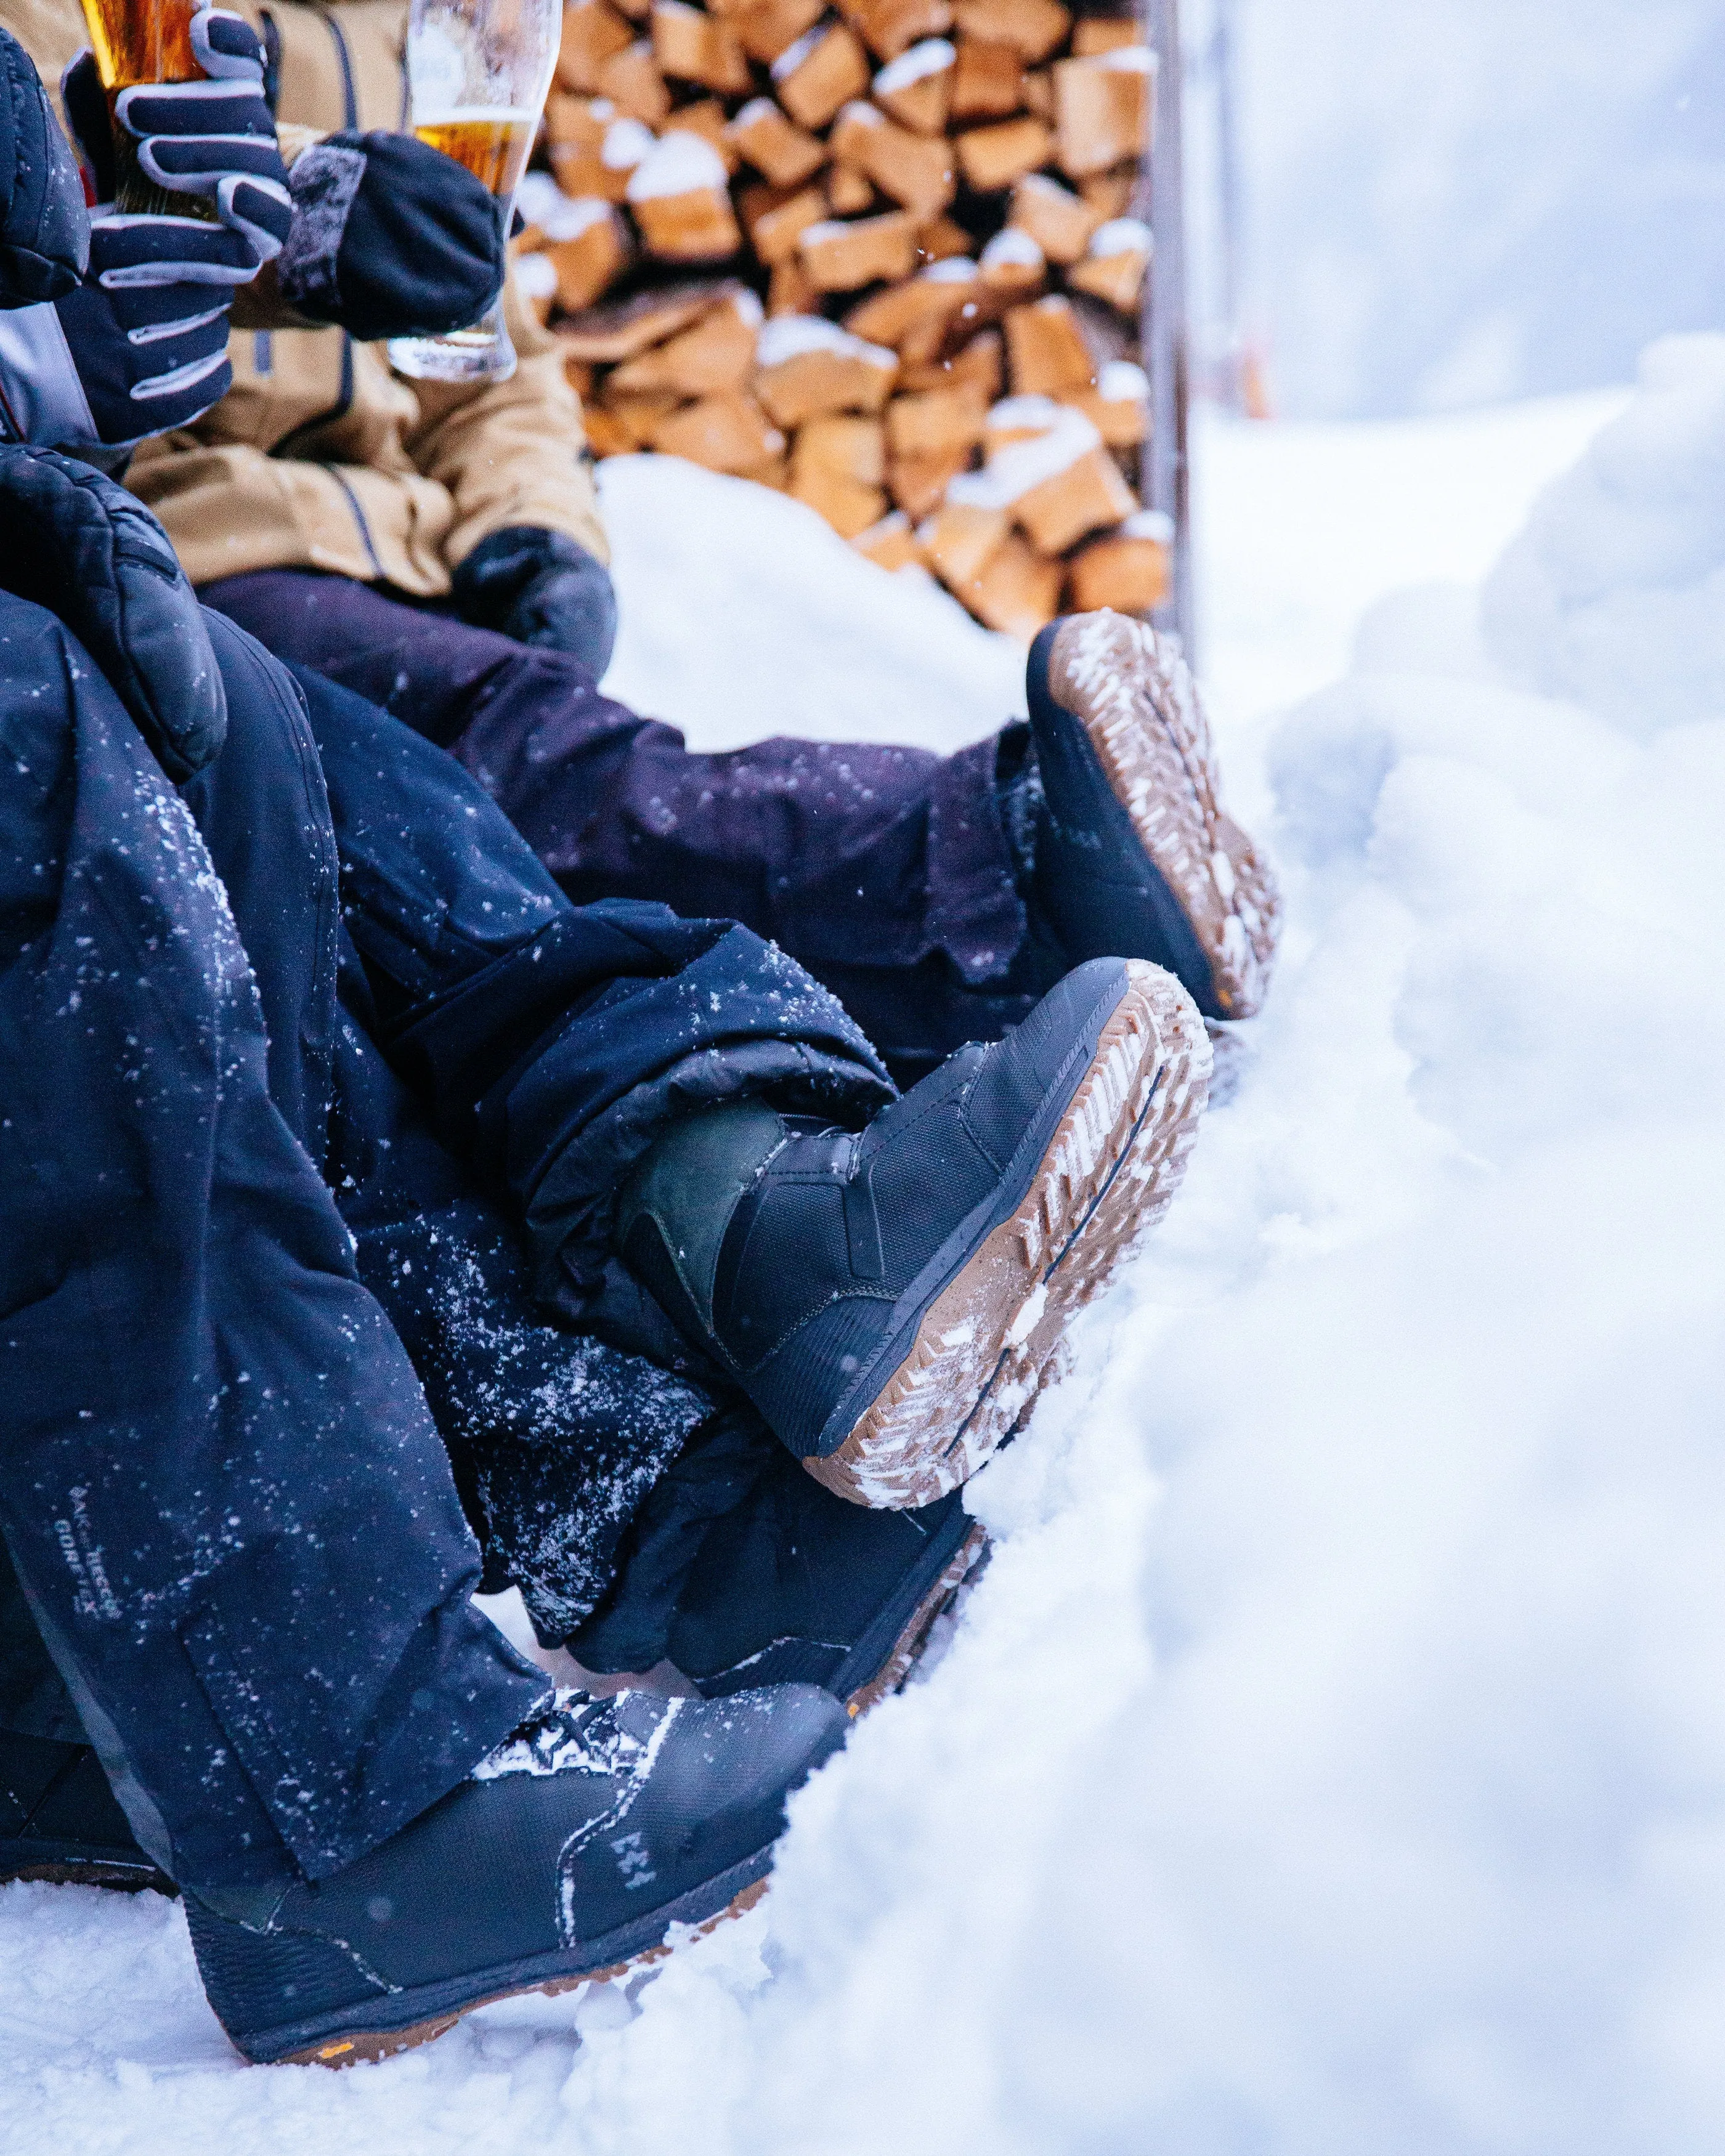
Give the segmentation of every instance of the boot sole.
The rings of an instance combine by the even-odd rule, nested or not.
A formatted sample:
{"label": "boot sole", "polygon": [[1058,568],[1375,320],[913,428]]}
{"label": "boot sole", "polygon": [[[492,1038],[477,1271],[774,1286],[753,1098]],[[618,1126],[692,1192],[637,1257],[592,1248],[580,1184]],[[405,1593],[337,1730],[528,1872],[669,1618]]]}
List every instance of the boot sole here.
{"label": "boot sole", "polygon": [[979,1522],[973,1523],[957,1550],[916,1605],[884,1665],[873,1678],[850,1693],[846,1701],[847,1712],[854,1720],[902,1688],[923,1655],[933,1625],[952,1606],[962,1587],[983,1568],[989,1547],[986,1528]]}
{"label": "boot sole", "polygon": [[1164,1212],[1182,1178],[1206,1097],[1211,1054],[1203,1021],[1189,996],[1171,974],[1141,962],[1125,962],[1127,984],[1018,1204],[986,1236],[923,1312],[906,1355],[842,1442],[831,1453],[803,1460],[805,1469],[841,1498],[875,1508],[914,1508],[932,1503],[974,1474],[1025,1413],[1071,1319],[1106,1286]]}
{"label": "boot sole", "polygon": [[[502,1999],[536,1993],[552,1996],[593,1984],[612,1982],[639,1972],[670,1955],[676,1948],[663,1933],[680,1919],[666,1910],[658,1940],[616,1958],[576,1972],[532,1974],[529,1964],[474,1997],[398,2028],[333,2032],[295,2049],[277,2051],[259,2038],[249,2053],[254,2062],[320,2066],[336,2069],[381,2060],[440,2038],[470,2013]],[[764,1866],[771,1856],[768,1851],[733,1868],[733,1873],[753,1872],[721,1908],[688,1925],[687,1937],[704,1936],[723,1922],[744,1913],[762,1897],[769,1882]],[[569,1958],[566,1954],[536,1958],[540,1963]],[[449,1989],[449,1985],[421,1989]]]}
{"label": "boot sole", "polygon": [[1169,644],[1146,625],[1106,610],[1070,618],[1057,625],[1047,649],[1045,677],[1049,697],[1083,726],[1109,791],[1129,819],[1137,839],[1180,908],[1208,962],[1218,1017],[1233,1019],[1252,1016],[1262,1002],[1279,935],[1281,901],[1274,874],[1258,858],[1246,834],[1221,810],[1214,747],[1189,669]]}

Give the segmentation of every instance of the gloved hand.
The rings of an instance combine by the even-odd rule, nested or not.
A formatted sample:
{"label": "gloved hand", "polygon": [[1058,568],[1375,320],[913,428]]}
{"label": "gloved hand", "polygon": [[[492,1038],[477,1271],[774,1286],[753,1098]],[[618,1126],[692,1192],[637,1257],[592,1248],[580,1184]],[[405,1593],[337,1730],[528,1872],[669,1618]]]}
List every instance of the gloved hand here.
{"label": "gloved hand", "polygon": [[617,633],[617,606],[611,579],[604,567],[567,533],[530,526],[511,526],[490,534],[458,565],[452,580],[452,595],[461,616],[474,625],[495,629],[530,645],[559,649],[577,659],[598,681],[609,663]]}
{"label": "gloved hand", "polygon": [[118,212],[112,205],[115,168],[105,100],[89,53],[74,60],[63,81],[63,95],[99,199],[92,215],[89,277],[54,304],[98,441],[117,445],[188,424],[225,393],[233,378],[225,352],[233,292],[279,254],[293,222],[287,177],[263,91],[263,47],[251,27],[234,13],[209,8],[193,13],[190,36],[209,80],[129,87],[115,100],[116,118],[136,141],[139,167],[160,186],[211,199],[218,220]]}
{"label": "gloved hand", "polygon": [[298,157],[289,177],[295,217],[276,270],[277,288],[286,303],[307,320],[338,325],[362,341],[456,330],[478,319],[498,295],[505,274],[506,244],[501,207],[482,182],[453,159],[410,136],[380,132],[336,134],[313,146]]}
{"label": "gloved hand", "polygon": [[87,218],[77,172],[33,65],[16,38],[0,28],[0,311],[28,307],[50,300],[74,285],[87,264]]}

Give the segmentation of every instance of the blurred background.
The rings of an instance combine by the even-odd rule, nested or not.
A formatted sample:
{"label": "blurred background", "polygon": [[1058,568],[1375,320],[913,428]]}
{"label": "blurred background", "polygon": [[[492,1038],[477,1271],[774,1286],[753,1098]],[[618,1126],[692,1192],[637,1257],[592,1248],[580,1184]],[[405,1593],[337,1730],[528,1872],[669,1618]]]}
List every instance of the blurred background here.
{"label": "blurred background", "polygon": [[1725,8],[1711,0],[1183,0],[1193,342],[1197,387],[1284,419],[1368,418],[1437,413],[1630,382],[1638,348],[1661,332],[1725,325]]}

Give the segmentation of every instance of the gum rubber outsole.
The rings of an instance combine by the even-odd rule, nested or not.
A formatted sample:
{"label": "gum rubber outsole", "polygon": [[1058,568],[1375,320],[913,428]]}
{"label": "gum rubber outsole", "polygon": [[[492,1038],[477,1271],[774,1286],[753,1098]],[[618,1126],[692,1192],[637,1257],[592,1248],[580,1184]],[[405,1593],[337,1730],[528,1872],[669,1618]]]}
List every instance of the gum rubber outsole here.
{"label": "gum rubber outsole", "polygon": [[1129,617],[1106,610],[1069,618],[1058,624],[1048,650],[1045,675],[1048,695],[1083,726],[1109,789],[1127,813],[1136,834],[1186,917],[1209,961],[1219,1014],[1230,1020],[1251,1016],[1262,1002],[1279,935],[1281,902],[1276,879],[1245,833],[1220,808],[1218,772],[1209,728],[1189,670],[1171,642]]}
{"label": "gum rubber outsole", "polygon": [[469,2013],[501,1999],[536,1992],[552,1996],[588,1984],[611,1982],[634,1974],[666,1957],[689,1938],[702,1936],[754,1906],[766,1892],[769,1879],[763,1875],[746,1884],[722,1909],[687,1928],[683,1941],[662,1940],[608,1965],[560,1977],[504,1984],[458,2006],[397,2030],[337,2035],[283,2055],[273,2063],[341,2068],[381,2060],[440,2038]]}
{"label": "gum rubber outsole", "polygon": [[1141,962],[1126,962],[1127,983],[1018,1205],[987,1235],[924,1312],[906,1357],[834,1452],[803,1461],[807,1471],[839,1496],[875,1508],[916,1508],[932,1502],[972,1476],[1019,1421],[1035,1394],[1071,1318],[1103,1290],[1165,1210],[1181,1180],[1206,1097],[1212,1052],[1197,1006],[1172,975]]}

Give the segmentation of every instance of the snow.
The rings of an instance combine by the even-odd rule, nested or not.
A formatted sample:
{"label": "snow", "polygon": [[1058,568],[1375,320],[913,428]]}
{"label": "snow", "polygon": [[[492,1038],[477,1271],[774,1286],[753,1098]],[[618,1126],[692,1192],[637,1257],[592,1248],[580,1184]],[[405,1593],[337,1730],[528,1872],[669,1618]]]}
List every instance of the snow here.
{"label": "snow", "polygon": [[[39,1885],[0,1889],[0,2151],[131,2156],[827,2155],[944,2148],[965,2155],[1689,2156],[1724,2135],[1725,1501],[1718,1471],[1725,987],[1715,926],[1725,900],[1725,670],[1716,626],[1725,563],[1725,340],[1656,347],[1636,396],[1356,429],[1204,424],[1198,436],[1204,644],[1232,803],[1274,846],[1286,882],[1288,935],[1266,1014],[1228,1043],[1233,1095],[1208,1116],[1186,1186],[1133,1275],[1081,1325],[1073,1373],[970,1489],[997,1547],[927,1678],[875,1712],[804,1793],[762,1907],[681,1951],[647,1984],[491,2007],[428,2050],[346,2073],[240,2067],[203,2005],[176,1908]],[[777,730],[958,746],[1019,706],[1016,654],[924,583],[864,562],[796,505],[659,459],[604,466],[625,630],[609,685],[715,747]]]}
{"label": "snow", "polygon": [[1040,270],[1046,261],[1042,248],[1029,233],[1009,225],[997,233],[985,244],[978,261],[983,270],[1009,265]]}
{"label": "snow", "polygon": [[956,64],[957,49],[948,39],[932,38],[916,43],[880,69],[875,76],[873,86],[877,94],[889,95],[912,86],[915,83],[944,71]]}
{"label": "snow", "polygon": [[1150,227],[1140,219],[1125,217],[1106,221],[1091,237],[1087,251],[1090,257],[1098,259],[1108,259],[1122,254],[1138,254],[1148,258],[1153,249],[1153,239]]}
{"label": "snow", "polygon": [[727,182],[724,163],[717,151],[705,138],[685,130],[670,128],[635,165],[628,184],[628,198],[632,203],[669,198],[708,190],[723,190]]}
{"label": "snow", "polygon": [[762,326],[757,348],[757,364],[767,368],[810,352],[819,351],[860,360],[884,371],[898,367],[897,354],[890,348],[872,344],[844,330],[839,325],[819,316],[787,314],[769,318]]}

